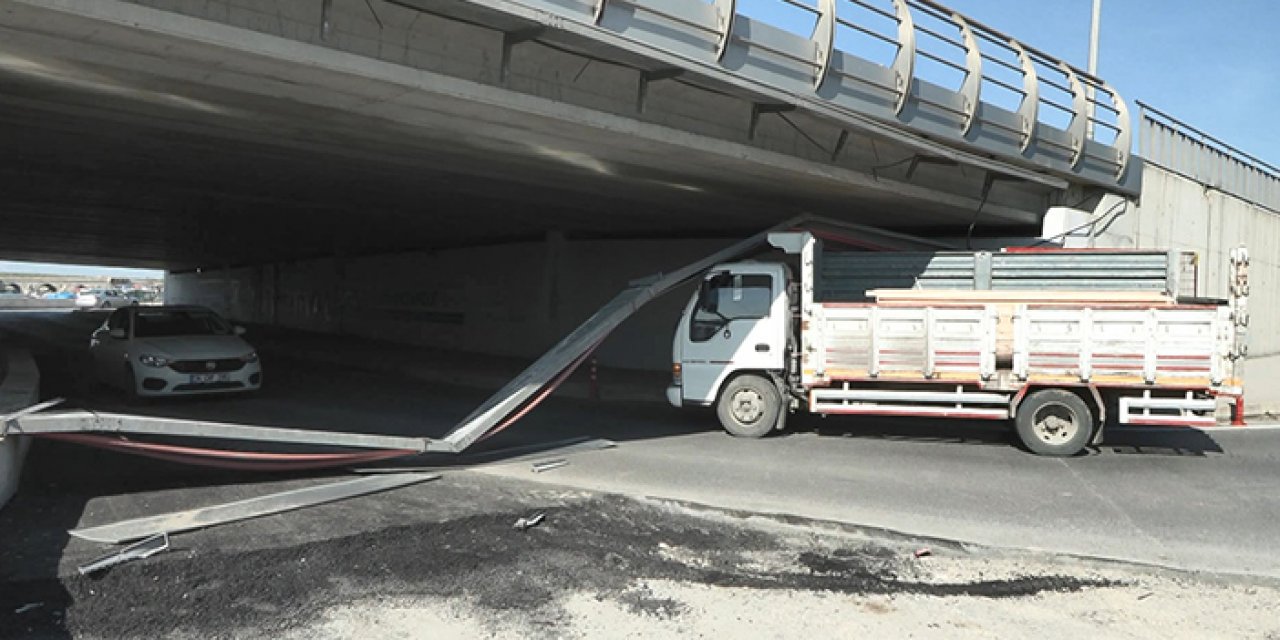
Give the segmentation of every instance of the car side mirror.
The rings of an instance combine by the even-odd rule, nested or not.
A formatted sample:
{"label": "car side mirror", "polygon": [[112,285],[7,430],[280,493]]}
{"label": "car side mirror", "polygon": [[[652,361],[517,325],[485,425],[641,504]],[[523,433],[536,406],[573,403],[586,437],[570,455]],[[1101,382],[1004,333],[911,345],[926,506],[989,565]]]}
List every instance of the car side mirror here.
{"label": "car side mirror", "polygon": [[114,328],[109,330],[109,334],[112,338],[117,339],[124,339],[127,337],[127,333],[125,329],[121,328]]}
{"label": "car side mirror", "polygon": [[236,324],[233,328],[234,335],[240,336],[245,335],[246,331],[245,327]]}

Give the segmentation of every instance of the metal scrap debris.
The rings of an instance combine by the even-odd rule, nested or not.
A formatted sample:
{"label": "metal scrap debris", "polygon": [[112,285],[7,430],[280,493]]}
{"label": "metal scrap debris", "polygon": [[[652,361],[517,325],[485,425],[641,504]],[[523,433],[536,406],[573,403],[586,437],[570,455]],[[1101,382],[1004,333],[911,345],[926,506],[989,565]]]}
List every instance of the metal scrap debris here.
{"label": "metal scrap debris", "polygon": [[401,473],[368,476],[271,494],[233,502],[130,520],[83,529],[71,530],[70,534],[82,539],[119,544],[153,535],[161,532],[174,533],[218,525],[236,521],[279,513],[388,490],[440,478],[438,474]]}
{"label": "metal scrap debris", "polygon": [[917,558],[927,557],[932,555],[932,550],[926,547],[924,547],[916,550],[913,555]]}
{"label": "metal scrap debris", "polygon": [[86,564],[78,566],[78,570],[81,575],[86,575],[133,560],[144,559],[170,548],[169,536],[167,532],[162,532],[115,552],[100,557]]}
{"label": "metal scrap debris", "polygon": [[539,512],[531,516],[519,518],[514,524],[514,528],[520,531],[525,531],[533,527],[537,526],[545,520],[545,513]]}
{"label": "metal scrap debris", "polygon": [[16,614],[22,614],[41,607],[45,604],[42,602],[33,602],[25,604],[18,608],[13,612]]}
{"label": "metal scrap debris", "polygon": [[540,473],[562,467],[569,464],[568,460],[564,459],[552,459],[533,463],[531,468],[533,472]]}

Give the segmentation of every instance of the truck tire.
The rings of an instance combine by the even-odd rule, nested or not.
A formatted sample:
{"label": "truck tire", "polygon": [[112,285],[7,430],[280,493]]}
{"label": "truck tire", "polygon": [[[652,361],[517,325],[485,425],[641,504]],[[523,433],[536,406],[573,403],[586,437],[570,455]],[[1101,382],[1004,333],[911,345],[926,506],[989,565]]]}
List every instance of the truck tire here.
{"label": "truck tire", "polygon": [[1076,394],[1060,389],[1044,389],[1030,394],[1017,408],[1016,429],[1021,442],[1032,452],[1039,455],[1064,457],[1078,454],[1088,444],[1095,426],[1094,414],[1087,403]]}
{"label": "truck tire", "polygon": [[717,415],[724,429],[729,433],[737,437],[760,438],[771,432],[777,424],[782,405],[780,394],[775,384],[771,381],[758,375],[748,374],[736,377],[726,384],[717,403]]}

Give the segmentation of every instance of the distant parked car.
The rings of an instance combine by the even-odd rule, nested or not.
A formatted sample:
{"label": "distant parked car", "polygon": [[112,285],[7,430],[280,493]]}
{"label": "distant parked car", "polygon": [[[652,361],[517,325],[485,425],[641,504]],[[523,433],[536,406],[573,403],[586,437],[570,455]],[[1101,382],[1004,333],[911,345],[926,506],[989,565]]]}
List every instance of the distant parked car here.
{"label": "distant parked car", "polygon": [[232,326],[210,309],[196,306],[133,306],[115,310],[103,325],[92,334],[90,346],[96,378],[105,384],[123,389],[131,398],[160,396],[253,391],[260,388],[262,372],[257,352],[241,337],[244,327]]}
{"label": "distant parked car", "polygon": [[85,309],[92,308],[108,308],[126,306],[137,303],[125,296],[122,291],[115,289],[92,289],[79,292],[75,302],[76,307]]}
{"label": "distant parked car", "polygon": [[123,293],[133,304],[156,304],[162,302],[158,291],[147,289],[133,289]]}

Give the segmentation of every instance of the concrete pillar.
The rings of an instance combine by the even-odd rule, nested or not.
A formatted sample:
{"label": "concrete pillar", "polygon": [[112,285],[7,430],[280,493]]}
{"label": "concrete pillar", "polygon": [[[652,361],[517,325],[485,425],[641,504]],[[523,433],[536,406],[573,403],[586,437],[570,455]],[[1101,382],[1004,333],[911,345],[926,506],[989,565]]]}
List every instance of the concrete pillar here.
{"label": "concrete pillar", "polygon": [[333,320],[334,331],[339,334],[344,334],[345,319],[349,310],[349,302],[353,296],[347,281],[347,262],[346,253],[340,246],[335,252],[332,260],[333,276],[334,281],[332,290],[338,299],[333,301],[334,307],[332,311],[334,315]]}
{"label": "concrete pillar", "polygon": [[[0,358],[8,359],[0,380],[0,412],[8,412],[35,404],[39,399],[39,374],[35,363],[30,354],[24,351],[0,351]],[[29,438],[25,436],[8,436],[0,439],[0,508],[16,493],[20,480],[23,460],[29,445]]]}
{"label": "concrete pillar", "polygon": [[562,295],[561,287],[563,280],[564,256],[567,249],[567,239],[562,231],[555,230],[547,232],[545,240],[544,271],[542,301],[542,319],[548,336],[556,333],[560,328],[561,319]]}
{"label": "concrete pillar", "polygon": [[1043,220],[1041,238],[1059,243],[1065,248],[1093,248],[1099,245],[1097,238],[1107,228],[1114,224],[1117,217],[1135,214],[1131,210],[1135,205],[1121,196],[1113,194],[1105,194],[1090,202],[1081,203],[1074,206],[1054,206],[1047,211]]}
{"label": "concrete pillar", "polygon": [[235,313],[234,305],[235,299],[233,288],[233,282],[229,265],[224,263],[221,268],[221,277],[223,308],[223,313],[229,317],[234,317]]}

